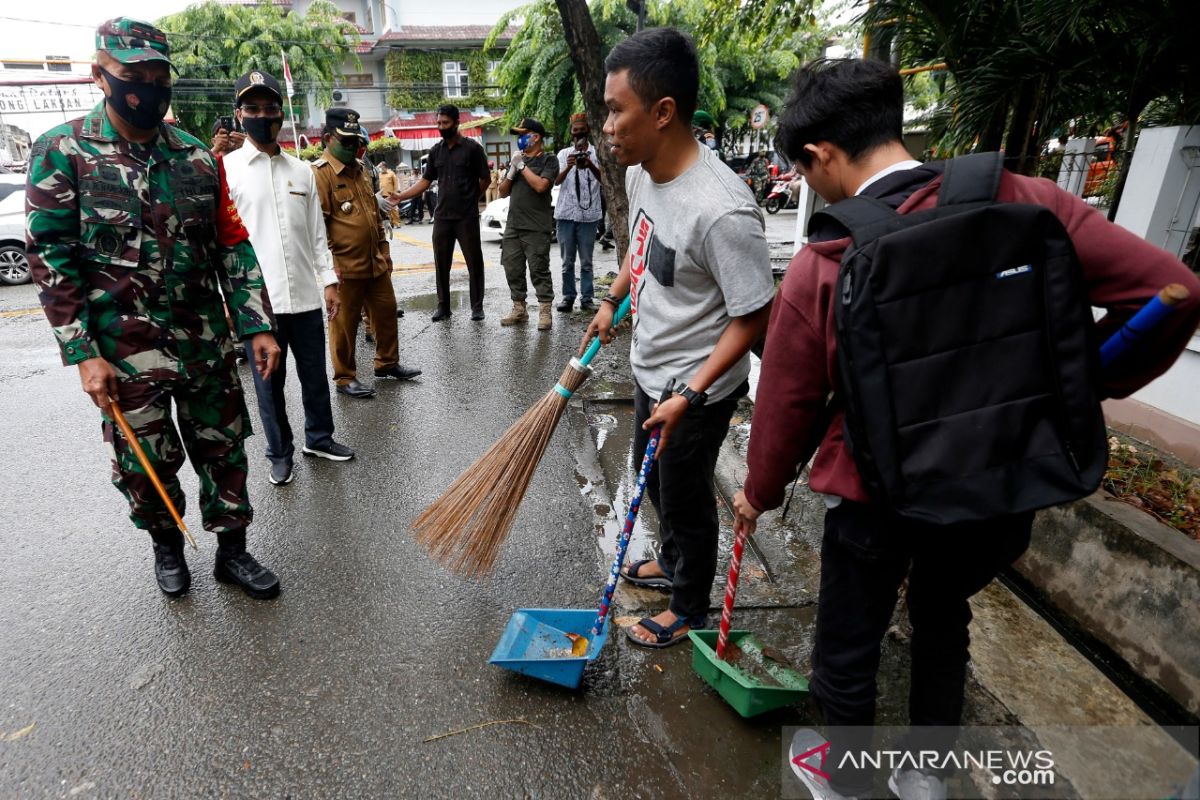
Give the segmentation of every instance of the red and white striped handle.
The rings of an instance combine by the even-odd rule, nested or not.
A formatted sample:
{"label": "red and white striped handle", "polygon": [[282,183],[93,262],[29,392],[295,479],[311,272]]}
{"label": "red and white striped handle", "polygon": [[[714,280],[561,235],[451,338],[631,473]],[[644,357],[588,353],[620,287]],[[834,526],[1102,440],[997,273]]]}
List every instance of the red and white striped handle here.
{"label": "red and white striped handle", "polygon": [[737,587],[743,550],[747,535],[744,528],[736,535],[727,580],[727,584],[719,630],[719,634],[716,652],[718,659],[724,659]]}

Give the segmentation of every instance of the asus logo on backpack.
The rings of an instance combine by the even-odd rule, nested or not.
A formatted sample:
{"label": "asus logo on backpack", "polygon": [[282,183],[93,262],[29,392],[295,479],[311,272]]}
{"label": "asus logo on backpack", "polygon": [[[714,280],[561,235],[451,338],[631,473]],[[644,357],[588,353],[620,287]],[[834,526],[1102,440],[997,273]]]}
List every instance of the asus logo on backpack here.
{"label": "asus logo on backpack", "polygon": [[840,380],[837,390],[846,413],[846,438],[860,473],[873,498],[905,517],[940,524],[974,521],[1056,505],[1088,495],[1098,487],[1107,462],[1106,432],[1098,394],[1098,348],[1084,279],[1068,235],[1054,213],[1041,206],[995,202],[1001,171],[1001,155],[989,152],[948,161],[936,208],[901,216],[884,203],[859,195],[819,211],[848,229],[854,241],[843,256],[839,276],[841,295],[835,314]]}

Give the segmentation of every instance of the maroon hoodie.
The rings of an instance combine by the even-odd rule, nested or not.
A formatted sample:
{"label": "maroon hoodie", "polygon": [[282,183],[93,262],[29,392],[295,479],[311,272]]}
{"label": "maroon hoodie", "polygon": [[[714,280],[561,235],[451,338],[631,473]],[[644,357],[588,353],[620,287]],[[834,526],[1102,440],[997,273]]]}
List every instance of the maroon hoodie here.
{"label": "maroon hoodie", "polygon": [[[827,397],[839,387],[834,315],[835,287],[841,258],[851,239],[845,237],[826,241],[812,241],[793,258],[773,306],[760,373],[749,448],[745,496],[760,511],[778,507],[798,468],[812,455],[805,446],[818,436],[817,426],[828,424],[808,478],[811,490],[860,502],[870,502],[843,436],[843,412],[837,412],[827,424],[823,418]],[[1102,215],[1049,180],[1024,177],[1004,171],[997,195],[999,201],[1035,204],[1050,208],[1063,224],[1072,241],[1088,285],[1091,303],[1107,312],[1097,326],[1102,342],[1166,284],[1182,283],[1192,296],[1139,346],[1144,348],[1144,357],[1126,360],[1104,374],[1102,393],[1109,397],[1125,397],[1166,371],[1186,346],[1200,318],[1200,280],[1176,258],[1107,220]],[[902,214],[935,206],[941,181],[941,164],[932,164],[887,176],[863,192],[891,203]]]}

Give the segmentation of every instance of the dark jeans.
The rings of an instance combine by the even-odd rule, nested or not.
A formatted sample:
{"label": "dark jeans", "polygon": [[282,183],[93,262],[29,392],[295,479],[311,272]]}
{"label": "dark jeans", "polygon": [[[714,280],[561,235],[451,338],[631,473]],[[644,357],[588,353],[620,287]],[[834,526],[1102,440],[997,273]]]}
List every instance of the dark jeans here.
{"label": "dark jeans", "polygon": [[[821,709],[827,726],[862,726],[849,735],[834,736],[826,764],[838,764],[843,751],[869,745],[875,714],[881,643],[893,614],[900,585],[908,574],[906,600],[912,628],[909,715],[912,726],[958,726],[962,713],[971,613],[968,601],[1029,546],[1033,512],[976,523],[940,526],[906,520],[872,506],[845,501],[827,512],[821,556],[821,576],[810,691]],[[870,776],[832,771],[833,786],[844,794],[861,793]],[[953,747],[953,732],[947,738],[918,733],[923,750]]]}
{"label": "dark jeans", "polygon": [[331,442],[334,429],[326,368],[324,314],[320,308],[296,314],[275,314],[277,329],[275,336],[281,352],[278,367],[268,381],[264,381],[254,366],[255,360],[250,343],[246,343],[247,358],[251,366],[262,426],[267,441],[266,456],[274,463],[291,463],[294,454],[293,433],[287,415],[284,392],[288,351],[292,350],[297,375],[301,386],[305,421],[305,440],[308,447],[321,447]]}
{"label": "dark jeans", "polygon": [[432,232],[436,277],[436,286],[439,310],[450,311],[450,274],[455,241],[459,244],[466,262],[469,276],[469,291],[472,313],[481,313],[483,309],[484,285],[484,268],[478,216],[461,219],[450,219],[436,218]]}
{"label": "dark jeans", "polygon": [[[647,490],[659,518],[661,553],[658,560],[664,572],[673,581],[669,607],[676,615],[686,617],[706,615],[717,563],[718,519],[714,472],[719,451],[738,401],[749,389],[744,382],[730,397],[688,411],[674,430],[648,477]],[[632,461],[635,472],[640,469],[650,433],[641,429],[657,399],[651,398],[638,386],[635,397],[635,433]]]}
{"label": "dark jeans", "polygon": [[576,253],[579,260],[579,288],[578,295],[583,303],[592,303],[594,298],[593,273],[593,255],[598,222],[576,222],[568,220],[557,220],[557,231],[561,254],[562,268],[562,296],[564,300],[574,300],[576,296],[575,269]]}

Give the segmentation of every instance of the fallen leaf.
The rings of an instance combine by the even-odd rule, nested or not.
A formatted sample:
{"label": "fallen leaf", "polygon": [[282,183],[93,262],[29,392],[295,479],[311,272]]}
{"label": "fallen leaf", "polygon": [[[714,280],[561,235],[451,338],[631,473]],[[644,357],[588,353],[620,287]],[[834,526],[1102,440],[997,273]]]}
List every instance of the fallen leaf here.
{"label": "fallen leaf", "polygon": [[36,725],[36,723],[32,723],[24,728],[9,734],[0,733],[0,742],[12,742],[16,741],[32,732]]}
{"label": "fallen leaf", "polygon": [[656,671],[660,673],[663,673],[663,669],[660,665],[656,664],[652,665]]}
{"label": "fallen leaf", "polygon": [[623,629],[628,628],[636,624],[640,621],[640,617],[632,616],[618,616],[613,619],[614,624]]}
{"label": "fallen leaf", "polygon": [[571,655],[574,657],[582,657],[587,654],[590,643],[586,637],[578,634],[568,632],[564,635],[572,642]]}

